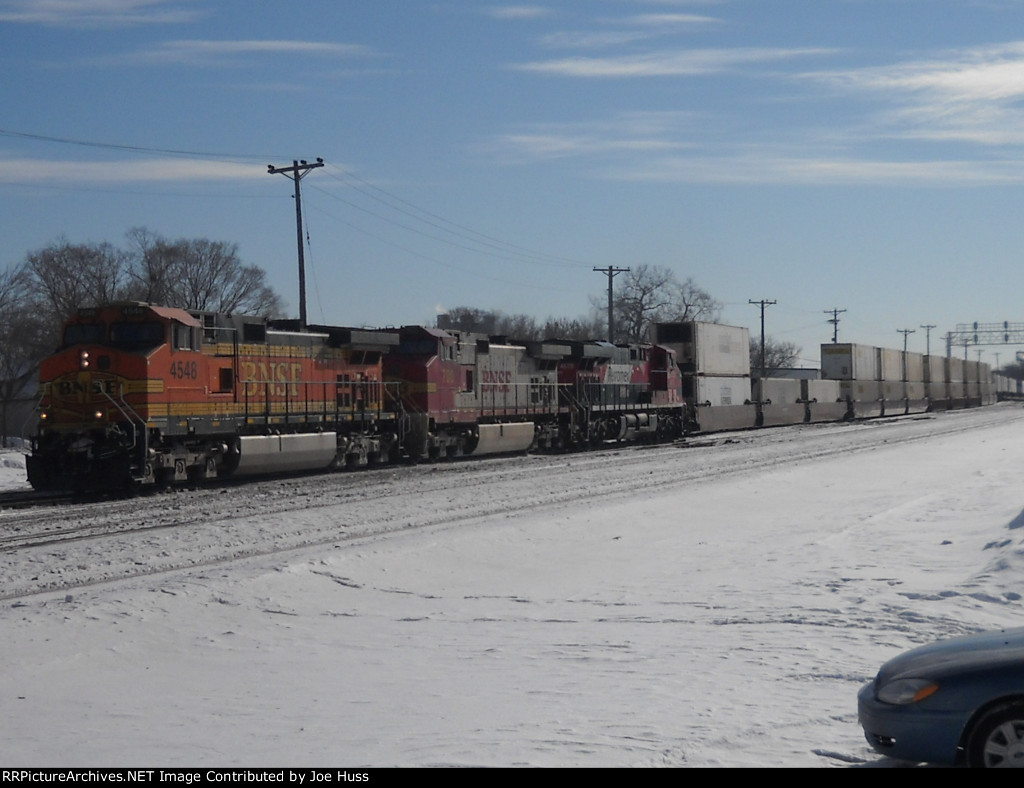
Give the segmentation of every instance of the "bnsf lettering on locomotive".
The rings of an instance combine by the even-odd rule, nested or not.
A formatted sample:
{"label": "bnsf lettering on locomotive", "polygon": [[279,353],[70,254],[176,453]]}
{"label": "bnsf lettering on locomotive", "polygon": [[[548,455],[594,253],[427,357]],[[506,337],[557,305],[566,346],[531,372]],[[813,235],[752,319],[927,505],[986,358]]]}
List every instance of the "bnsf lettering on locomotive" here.
{"label": "bnsf lettering on locomotive", "polygon": [[99,395],[105,394],[114,395],[118,393],[118,385],[116,380],[94,380],[88,382],[78,381],[55,381],[56,393],[62,397],[80,397],[88,393]]}
{"label": "bnsf lettering on locomotive", "polygon": [[508,371],[483,370],[482,380],[484,384],[507,384],[512,382],[512,373]]}
{"label": "bnsf lettering on locomotive", "polygon": [[299,383],[302,379],[303,364],[299,363],[291,363],[283,362],[275,363],[246,361],[241,364],[242,377],[247,385],[246,393],[251,396],[255,396],[267,390],[270,396],[283,396],[299,397]]}

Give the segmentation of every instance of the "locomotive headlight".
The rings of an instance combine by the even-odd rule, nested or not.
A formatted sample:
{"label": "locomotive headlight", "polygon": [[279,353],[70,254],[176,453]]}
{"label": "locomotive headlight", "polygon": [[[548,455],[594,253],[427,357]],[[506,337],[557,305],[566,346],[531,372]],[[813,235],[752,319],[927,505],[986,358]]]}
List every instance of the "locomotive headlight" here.
{"label": "locomotive headlight", "polygon": [[49,414],[45,411],[40,413],[40,420],[44,422],[49,418]]}
{"label": "locomotive headlight", "polygon": [[104,412],[101,410],[96,410],[93,415],[96,420],[102,420],[104,417]]}
{"label": "locomotive headlight", "polygon": [[89,368],[91,364],[91,359],[90,354],[88,350],[82,350],[80,353],[80,368],[85,369]]}

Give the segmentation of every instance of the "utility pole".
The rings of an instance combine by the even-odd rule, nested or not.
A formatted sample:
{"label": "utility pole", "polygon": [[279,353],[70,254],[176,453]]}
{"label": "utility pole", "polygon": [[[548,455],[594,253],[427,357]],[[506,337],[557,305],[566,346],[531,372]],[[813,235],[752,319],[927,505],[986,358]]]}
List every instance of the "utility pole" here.
{"label": "utility pole", "polygon": [[908,352],[907,351],[908,335],[916,332],[916,330],[904,329],[897,329],[897,333],[903,334],[904,338],[904,353]]}
{"label": "utility pole", "polygon": [[296,211],[299,282],[299,318],[301,327],[305,327],[307,323],[305,278],[300,183],[301,179],[312,169],[324,166],[323,158],[317,158],[315,163],[308,163],[304,160],[294,160],[291,167],[277,167],[268,164],[268,174],[283,174],[295,183],[295,191],[294,195]]}
{"label": "utility pole", "polygon": [[612,266],[605,268],[593,268],[593,271],[607,274],[608,280],[607,310],[608,332],[608,343],[614,343],[614,323],[613,300],[613,280],[616,275],[620,273],[629,272],[630,268],[616,268]]}
{"label": "utility pole", "polygon": [[760,310],[761,335],[760,342],[760,373],[758,378],[756,399],[757,405],[756,425],[760,427],[763,423],[763,413],[762,406],[764,399],[763,394],[766,358],[765,311],[766,307],[778,303],[774,300],[769,300],[763,299],[758,301],[748,300],[749,304],[759,306]]}
{"label": "utility pole", "polygon": [[832,315],[832,319],[825,321],[833,325],[834,329],[833,332],[832,343],[835,344],[838,342],[838,328],[839,320],[838,315],[847,311],[848,310],[836,308],[831,310],[825,310],[824,313]]}
{"label": "utility pole", "polygon": [[764,378],[766,354],[765,343],[765,310],[767,306],[775,305],[778,301],[761,299],[760,301],[748,300],[748,304],[759,306],[760,310],[760,323],[761,327],[760,350],[760,377]]}
{"label": "utility pole", "polygon": [[930,331],[937,326],[932,324],[918,326],[926,330],[926,355],[930,355]]}

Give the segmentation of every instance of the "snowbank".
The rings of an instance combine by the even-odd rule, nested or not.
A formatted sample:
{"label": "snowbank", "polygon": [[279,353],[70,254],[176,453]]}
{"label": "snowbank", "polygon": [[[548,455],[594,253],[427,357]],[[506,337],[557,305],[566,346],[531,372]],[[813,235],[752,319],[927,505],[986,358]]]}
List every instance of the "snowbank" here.
{"label": "snowbank", "polygon": [[0,490],[12,490],[31,489],[28,483],[25,467],[25,453],[17,451],[0,450]]}
{"label": "snowbank", "polygon": [[[578,504],[539,505],[459,522],[92,587],[6,601],[0,611],[6,658],[0,693],[6,716],[5,762],[22,766],[736,766],[891,765],[868,750],[856,721],[856,692],[884,660],[906,648],[941,637],[1022,623],[1022,606],[1024,411],[1007,409],[1004,423],[958,434],[878,444],[871,450],[778,464],[772,470],[647,487],[643,464],[631,466],[636,489]],[[301,517],[344,522],[348,508],[342,503],[301,512]],[[73,546],[38,554],[41,562],[80,560]],[[676,454],[680,469],[699,461],[698,448]],[[899,436],[900,425],[878,426],[881,435]],[[156,544],[138,537],[140,559]],[[648,471],[664,471],[665,456],[658,454]],[[488,495],[481,488],[449,495]]]}

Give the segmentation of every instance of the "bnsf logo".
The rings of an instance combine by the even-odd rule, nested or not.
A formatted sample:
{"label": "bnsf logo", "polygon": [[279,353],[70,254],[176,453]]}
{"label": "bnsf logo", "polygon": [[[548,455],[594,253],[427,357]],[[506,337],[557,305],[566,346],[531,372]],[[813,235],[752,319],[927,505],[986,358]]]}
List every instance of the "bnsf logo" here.
{"label": "bnsf logo", "polygon": [[295,398],[300,397],[299,384],[302,379],[303,367],[301,363],[288,363],[284,362],[274,363],[244,361],[240,364],[242,381],[245,385],[245,392],[247,396],[258,396],[265,391],[271,396],[289,396]]}
{"label": "bnsf logo", "polygon": [[90,381],[77,381],[61,380],[53,382],[53,390],[55,395],[61,398],[74,398],[82,401],[87,394],[101,395],[105,394],[113,396],[117,394],[119,389],[118,381],[114,379],[94,379]]}
{"label": "bnsf logo", "polygon": [[513,380],[513,376],[511,371],[494,370],[482,370],[481,383],[486,386],[493,386],[495,391],[508,392],[510,389],[509,385]]}

